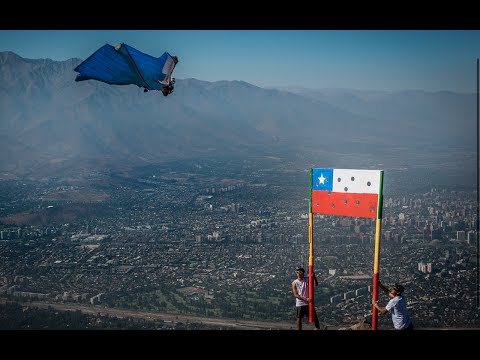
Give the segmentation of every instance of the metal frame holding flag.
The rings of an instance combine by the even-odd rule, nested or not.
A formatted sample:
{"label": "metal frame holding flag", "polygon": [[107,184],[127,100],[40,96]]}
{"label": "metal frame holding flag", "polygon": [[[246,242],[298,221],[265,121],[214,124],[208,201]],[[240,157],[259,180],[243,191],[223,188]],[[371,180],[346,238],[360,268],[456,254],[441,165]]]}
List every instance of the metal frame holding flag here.
{"label": "metal frame holding flag", "polygon": [[[376,218],[376,225],[374,259],[373,294],[373,300],[378,300],[378,286],[382,211],[383,201],[383,180],[384,170],[335,169],[331,168],[311,168],[310,174],[311,192],[309,211],[309,243],[310,247],[309,264],[309,277],[313,278],[314,253],[313,246],[313,213],[321,214],[345,216],[371,218]],[[309,321],[314,322],[314,290],[313,281],[309,281],[309,296],[312,300],[309,304]],[[372,330],[376,330],[378,322],[378,310],[372,306]]]}

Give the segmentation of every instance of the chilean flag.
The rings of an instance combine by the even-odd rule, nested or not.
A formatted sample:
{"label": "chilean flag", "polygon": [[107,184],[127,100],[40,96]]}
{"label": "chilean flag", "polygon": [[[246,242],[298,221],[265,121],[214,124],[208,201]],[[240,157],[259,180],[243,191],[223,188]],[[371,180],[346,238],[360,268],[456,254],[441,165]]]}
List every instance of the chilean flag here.
{"label": "chilean flag", "polygon": [[320,168],[312,168],[311,188],[312,198],[312,213],[346,216],[372,218],[377,218],[378,205],[382,187],[381,170],[366,170],[344,169]]}

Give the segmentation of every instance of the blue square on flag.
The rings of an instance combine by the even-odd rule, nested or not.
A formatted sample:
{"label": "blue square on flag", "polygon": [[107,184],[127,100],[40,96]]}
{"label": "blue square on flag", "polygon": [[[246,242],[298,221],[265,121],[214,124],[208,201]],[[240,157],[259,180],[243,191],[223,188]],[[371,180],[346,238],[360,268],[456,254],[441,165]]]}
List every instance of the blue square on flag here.
{"label": "blue square on flag", "polygon": [[331,168],[315,168],[313,169],[312,180],[312,190],[325,190],[332,191],[333,183],[333,169]]}

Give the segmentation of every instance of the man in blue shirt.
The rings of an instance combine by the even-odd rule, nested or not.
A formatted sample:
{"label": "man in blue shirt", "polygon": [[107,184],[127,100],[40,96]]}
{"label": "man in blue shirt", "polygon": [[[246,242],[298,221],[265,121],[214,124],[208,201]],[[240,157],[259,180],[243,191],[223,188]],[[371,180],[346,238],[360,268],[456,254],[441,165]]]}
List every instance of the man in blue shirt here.
{"label": "man in blue shirt", "polygon": [[386,287],[379,281],[378,284],[381,289],[391,298],[387,305],[383,308],[378,305],[378,301],[372,301],[373,306],[380,312],[383,314],[390,313],[394,328],[394,329],[399,330],[413,330],[414,327],[406,307],[406,301],[402,294],[404,290],[403,286],[399,284],[395,284],[393,288],[389,289]]}

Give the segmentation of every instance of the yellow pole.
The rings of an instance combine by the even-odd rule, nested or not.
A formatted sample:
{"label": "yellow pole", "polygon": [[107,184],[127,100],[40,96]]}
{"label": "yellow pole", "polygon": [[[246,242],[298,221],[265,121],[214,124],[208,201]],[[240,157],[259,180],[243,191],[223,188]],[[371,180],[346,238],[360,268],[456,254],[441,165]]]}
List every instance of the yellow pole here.
{"label": "yellow pole", "polygon": [[312,195],[313,173],[313,167],[310,170],[310,191],[309,214],[309,298],[312,300],[309,304],[309,321],[310,323],[314,322],[314,280],[313,276],[314,268],[313,269],[314,263],[314,259],[313,236],[313,224],[312,201]]}
{"label": "yellow pole", "polygon": [[[373,290],[373,300],[378,302],[378,287],[380,264],[380,251],[381,229],[382,214],[383,202],[383,171],[380,171],[380,179],[377,210],[376,228],[375,237],[374,260]],[[372,305],[372,330],[377,330],[378,320],[378,311],[375,306]]]}
{"label": "yellow pole", "polygon": [[[379,271],[380,249],[381,219],[377,219],[376,222],[375,245],[374,252],[374,266],[373,289],[373,300],[376,301],[378,300],[378,289]],[[372,330],[377,330],[378,318],[378,312],[377,308],[373,305],[372,312]]]}
{"label": "yellow pole", "polygon": [[309,223],[309,245],[310,250],[309,259],[309,297],[311,298],[311,302],[309,304],[309,321],[310,323],[314,322],[314,287],[313,270],[314,260],[313,237],[313,215],[311,211],[311,206],[310,204]]}

